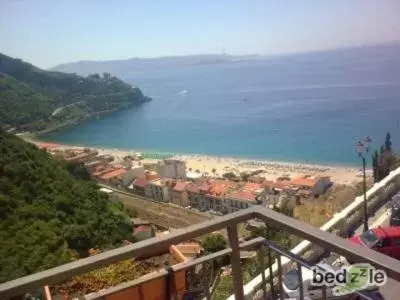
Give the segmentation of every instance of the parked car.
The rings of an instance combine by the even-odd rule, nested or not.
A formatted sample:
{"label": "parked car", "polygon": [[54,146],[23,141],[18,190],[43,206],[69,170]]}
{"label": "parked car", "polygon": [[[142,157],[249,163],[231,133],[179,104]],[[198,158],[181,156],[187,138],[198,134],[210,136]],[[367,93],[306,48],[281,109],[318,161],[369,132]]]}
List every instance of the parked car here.
{"label": "parked car", "polygon": [[[379,226],[379,227],[371,229],[365,232],[360,235],[356,235],[348,239],[357,244],[363,245],[379,252],[400,260],[400,226],[387,227],[383,227]],[[349,263],[353,263],[350,260]]]}

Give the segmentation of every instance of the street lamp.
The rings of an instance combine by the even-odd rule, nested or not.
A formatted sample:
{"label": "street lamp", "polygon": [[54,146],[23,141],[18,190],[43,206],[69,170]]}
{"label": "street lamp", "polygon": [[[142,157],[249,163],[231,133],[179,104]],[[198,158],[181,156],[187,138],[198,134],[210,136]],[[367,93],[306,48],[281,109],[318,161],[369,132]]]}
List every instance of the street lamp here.
{"label": "street lamp", "polygon": [[362,159],[363,165],[363,180],[364,200],[364,232],[369,230],[368,229],[368,222],[367,207],[366,186],[366,157],[369,151],[371,141],[371,137],[367,137],[362,141],[358,141],[356,145],[356,150],[358,154]]}

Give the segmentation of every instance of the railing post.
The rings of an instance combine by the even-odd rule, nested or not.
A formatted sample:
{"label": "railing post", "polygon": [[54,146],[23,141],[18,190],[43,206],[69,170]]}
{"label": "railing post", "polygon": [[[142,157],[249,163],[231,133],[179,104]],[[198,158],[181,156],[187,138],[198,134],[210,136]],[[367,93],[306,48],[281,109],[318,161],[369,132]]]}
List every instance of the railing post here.
{"label": "railing post", "polygon": [[228,237],[230,246],[232,250],[231,257],[231,264],[233,276],[233,286],[235,294],[235,300],[244,300],[243,281],[241,266],[240,255],[239,242],[238,237],[237,224],[233,225],[227,226]]}

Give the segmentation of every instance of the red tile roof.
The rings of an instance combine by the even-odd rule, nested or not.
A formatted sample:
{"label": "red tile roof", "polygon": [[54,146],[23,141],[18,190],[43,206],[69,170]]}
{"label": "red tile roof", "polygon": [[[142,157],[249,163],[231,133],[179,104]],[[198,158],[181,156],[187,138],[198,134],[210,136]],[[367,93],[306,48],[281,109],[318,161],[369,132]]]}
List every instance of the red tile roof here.
{"label": "red tile roof", "polygon": [[256,197],[257,196],[252,193],[251,192],[242,190],[243,191],[239,191],[229,194],[228,197],[236,199],[244,200],[249,201],[255,201]]}
{"label": "red tile roof", "polygon": [[194,183],[191,183],[187,185],[186,190],[190,192],[196,193],[199,192],[199,185]]}
{"label": "red tile roof", "polygon": [[133,186],[134,185],[142,187],[147,187],[148,183],[148,181],[146,179],[142,178],[138,178],[133,182]]}
{"label": "red tile roof", "polygon": [[244,189],[250,191],[257,192],[263,189],[263,188],[262,184],[257,183],[253,183],[249,182],[245,184]]}
{"label": "red tile roof", "polygon": [[217,196],[221,196],[226,194],[227,193],[233,188],[237,186],[237,183],[236,183],[232,181],[224,180],[214,180],[210,182],[212,187],[211,191],[209,193],[210,195]]}
{"label": "red tile roof", "polygon": [[107,180],[113,178],[118,177],[126,173],[127,171],[124,169],[117,169],[106,173],[99,177],[102,178],[100,179]]}
{"label": "red tile roof", "polygon": [[206,182],[202,183],[199,187],[198,185],[198,190],[202,192],[205,192],[206,193],[210,191],[212,187],[209,183],[210,182]]}
{"label": "red tile roof", "polygon": [[180,181],[176,183],[173,189],[173,191],[179,192],[183,192],[186,191],[186,186],[189,184],[186,182],[182,182]]}
{"label": "red tile roof", "polygon": [[108,172],[115,170],[115,168],[109,165],[100,165],[95,168],[95,172],[92,173],[93,176],[99,176]]}
{"label": "red tile roof", "polygon": [[319,179],[319,177],[314,178],[310,177],[308,177],[302,176],[304,177],[299,177],[292,180],[291,183],[294,185],[299,186],[303,186],[310,187],[310,188],[314,187],[317,182]]}
{"label": "red tile roof", "polygon": [[283,180],[281,181],[277,181],[272,184],[272,186],[273,188],[284,189],[292,187],[292,182],[290,181]]}

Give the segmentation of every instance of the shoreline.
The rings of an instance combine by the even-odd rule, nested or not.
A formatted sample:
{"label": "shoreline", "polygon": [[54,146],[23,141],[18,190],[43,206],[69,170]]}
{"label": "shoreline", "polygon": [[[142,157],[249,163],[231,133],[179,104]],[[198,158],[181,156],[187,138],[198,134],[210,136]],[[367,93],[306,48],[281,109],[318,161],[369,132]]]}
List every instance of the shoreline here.
{"label": "shoreline", "polygon": [[[98,145],[88,145],[73,143],[66,143],[64,142],[60,143],[56,141],[50,141],[42,138],[36,133],[29,133],[27,134],[23,133],[19,135],[24,139],[32,141],[32,142],[57,144],[61,146],[74,148],[82,148],[101,149],[105,151],[109,151],[124,152],[134,154],[149,154],[170,155],[175,158],[178,157],[210,157],[234,161],[238,160],[243,161],[251,161],[263,163],[274,164],[276,163],[289,165],[294,164],[299,164],[311,167],[331,168],[350,169],[361,169],[362,167],[360,162],[360,166],[341,163],[330,162],[326,163],[316,163],[297,160],[277,160],[265,158],[254,158],[246,156],[238,156],[224,155],[200,153],[191,153],[174,151],[161,151],[150,149],[126,148],[115,148]],[[367,171],[372,169],[367,166]]]}
{"label": "shoreline", "polygon": [[[245,173],[249,173],[262,170],[259,175],[263,177],[267,180],[275,180],[280,177],[288,177],[292,178],[306,175],[315,176],[329,176],[334,183],[345,184],[349,185],[362,180],[361,173],[361,168],[353,166],[328,164],[316,164],[299,162],[283,161],[279,161],[264,159],[255,159],[240,157],[224,156],[201,154],[190,154],[153,151],[146,151],[135,149],[110,148],[98,146],[94,146],[48,142],[41,139],[34,135],[19,135],[29,142],[37,144],[48,144],[53,145],[61,149],[76,148],[89,148],[97,150],[101,154],[108,154],[114,156],[116,162],[121,161],[125,156],[132,155],[143,155],[143,161],[156,163],[164,158],[180,159],[186,162],[188,172],[201,174],[207,176],[221,177],[225,173],[232,172],[236,174]],[[370,173],[370,168],[367,172]]]}

